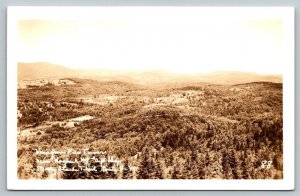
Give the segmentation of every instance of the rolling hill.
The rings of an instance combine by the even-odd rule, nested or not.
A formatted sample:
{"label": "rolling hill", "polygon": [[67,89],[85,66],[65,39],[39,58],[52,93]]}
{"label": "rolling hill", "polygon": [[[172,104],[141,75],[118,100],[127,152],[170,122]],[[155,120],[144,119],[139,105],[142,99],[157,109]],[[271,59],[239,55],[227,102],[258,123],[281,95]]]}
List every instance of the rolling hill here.
{"label": "rolling hill", "polygon": [[220,71],[220,72],[185,74],[171,73],[164,71],[158,70],[146,71],[142,72],[134,71],[128,72],[122,71],[118,71],[99,69],[73,69],[60,65],[53,64],[44,62],[26,63],[21,63],[21,61],[18,65],[18,80],[32,80],[48,78],[68,78],[66,77],[78,78],[93,79],[103,81],[120,81],[132,83],[151,85],[174,84],[186,83],[195,82],[203,82],[219,84],[235,84],[262,81],[280,83],[282,82],[282,75],[263,75],[254,73],[244,72],[232,72],[228,71],[224,72]]}

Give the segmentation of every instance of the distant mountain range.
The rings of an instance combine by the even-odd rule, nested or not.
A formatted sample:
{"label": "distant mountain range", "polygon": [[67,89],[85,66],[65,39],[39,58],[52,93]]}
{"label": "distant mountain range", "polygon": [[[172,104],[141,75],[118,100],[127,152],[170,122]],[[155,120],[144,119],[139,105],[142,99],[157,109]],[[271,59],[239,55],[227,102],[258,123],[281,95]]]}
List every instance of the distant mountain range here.
{"label": "distant mountain range", "polygon": [[181,74],[171,73],[164,71],[157,70],[159,71],[132,72],[116,71],[96,69],[73,69],[60,65],[42,62],[36,62],[34,63],[18,63],[18,80],[32,80],[50,78],[86,78],[98,80],[103,81],[121,81],[142,84],[154,84],[158,85],[164,83],[174,83],[197,82],[203,82],[219,84],[235,84],[251,82],[265,81],[269,82],[282,83],[282,75],[263,75],[254,73],[242,72],[228,72],[230,71],[222,72],[213,72],[204,74],[200,73],[190,74]]}
{"label": "distant mountain range", "polygon": [[38,62],[36,63],[18,63],[18,80],[32,80],[44,78],[64,77],[72,77],[76,75],[76,71],[60,65],[58,65],[47,63],[42,62]]}

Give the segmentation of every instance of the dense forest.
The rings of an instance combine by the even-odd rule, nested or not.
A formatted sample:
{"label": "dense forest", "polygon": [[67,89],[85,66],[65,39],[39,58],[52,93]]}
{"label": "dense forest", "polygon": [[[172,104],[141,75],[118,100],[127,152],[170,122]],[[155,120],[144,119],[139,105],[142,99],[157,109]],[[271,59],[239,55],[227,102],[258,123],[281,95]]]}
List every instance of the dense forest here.
{"label": "dense forest", "polygon": [[[30,85],[25,88],[18,88],[18,178],[23,179],[180,179],[283,179],[283,152],[282,83],[258,82],[230,85],[223,85],[203,83],[174,84],[159,88],[114,81],[108,82],[84,79],[68,78],[73,84],[55,85],[50,82],[40,85]],[[37,157],[44,158],[34,153],[34,149],[50,150],[87,149],[91,151],[100,150],[108,152],[101,157],[108,159],[110,155],[122,162],[116,165],[108,162],[101,164],[96,161],[89,161],[85,166],[97,169],[92,171],[82,171],[78,163],[66,163],[67,167],[76,169],[69,171],[61,171],[54,176],[48,171],[40,172],[37,167]],[[75,159],[81,156],[73,154],[70,158]],[[81,117],[90,117],[86,120],[77,120]],[[104,168],[111,168],[104,172]]]}

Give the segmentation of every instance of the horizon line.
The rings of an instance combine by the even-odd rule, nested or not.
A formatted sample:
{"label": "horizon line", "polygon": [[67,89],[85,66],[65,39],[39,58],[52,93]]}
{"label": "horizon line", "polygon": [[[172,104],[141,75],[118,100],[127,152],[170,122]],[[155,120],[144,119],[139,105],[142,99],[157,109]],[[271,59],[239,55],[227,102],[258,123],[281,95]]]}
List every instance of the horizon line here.
{"label": "horizon line", "polygon": [[244,73],[260,75],[269,76],[283,76],[283,73],[263,73],[251,71],[241,70],[215,70],[204,72],[197,72],[193,73],[179,72],[174,71],[174,72],[164,69],[155,68],[153,69],[141,69],[135,70],[131,69],[118,69],[102,68],[87,68],[81,67],[83,68],[76,67],[76,68],[61,64],[52,63],[44,61],[28,62],[19,61],[16,63],[21,64],[19,63],[26,64],[37,64],[42,63],[51,65],[55,66],[59,66],[65,68],[73,70],[82,70],[89,71],[98,70],[98,71],[102,70],[114,72],[134,73],[138,73],[155,72],[168,73],[176,75],[190,75],[205,74],[209,74],[228,73]]}

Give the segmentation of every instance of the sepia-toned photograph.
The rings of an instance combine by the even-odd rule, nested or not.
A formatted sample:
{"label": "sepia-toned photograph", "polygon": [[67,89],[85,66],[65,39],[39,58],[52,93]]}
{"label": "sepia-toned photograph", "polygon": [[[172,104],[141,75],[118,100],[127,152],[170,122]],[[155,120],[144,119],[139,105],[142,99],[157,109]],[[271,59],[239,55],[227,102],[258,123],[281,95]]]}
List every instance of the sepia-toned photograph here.
{"label": "sepia-toned photograph", "polygon": [[[121,180],[196,180],[200,183],[209,180],[235,181],[244,180],[266,180],[278,183],[290,176],[286,163],[285,155],[288,143],[284,138],[287,134],[293,139],[293,120],[288,121],[285,108],[293,108],[293,102],[287,102],[286,95],[293,95],[293,83],[293,16],[293,8],[215,8],[187,7],[99,7],[97,8],[43,8],[12,8],[9,13],[14,22],[11,26],[13,42],[9,43],[12,58],[8,66],[14,66],[16,83],[15,92],[16,110],[12,111],[16,130],[7,130],[14,133],[15,151],[8,152],[16,157],[15,173],[17,180],[58,180],[62,182],[72,180],[86,180],[85,183],[97,180]],[[17,11],[26,13],[18,15]]]}

